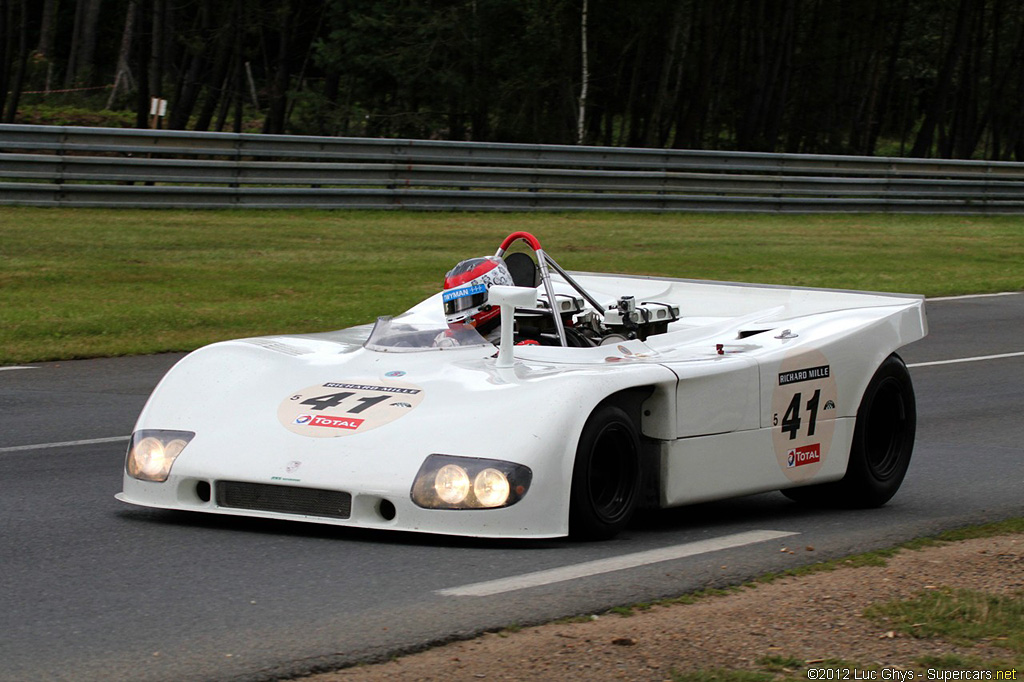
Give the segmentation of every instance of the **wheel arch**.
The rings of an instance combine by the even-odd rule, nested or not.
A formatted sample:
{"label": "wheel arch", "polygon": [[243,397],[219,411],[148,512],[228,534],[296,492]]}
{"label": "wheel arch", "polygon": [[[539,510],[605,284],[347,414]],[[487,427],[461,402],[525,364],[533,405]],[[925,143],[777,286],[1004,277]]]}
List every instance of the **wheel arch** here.
{"label": "wheel arch", "polygon": [[674,406],[670,403],[675,396],[674,385],[670,390],[661,391],[658,384],[645,384],[616,391],[599,402],[592,410],[591,414],[607,404],[615,405],[626,412],[636,425],[640,438],[640,449],[641,484],[639,508],[659,508],[661,499],[660,489],[661,475],[661,440],[651,435],[651,431],[659,431],[653,422],[664,414],[674,415]]}

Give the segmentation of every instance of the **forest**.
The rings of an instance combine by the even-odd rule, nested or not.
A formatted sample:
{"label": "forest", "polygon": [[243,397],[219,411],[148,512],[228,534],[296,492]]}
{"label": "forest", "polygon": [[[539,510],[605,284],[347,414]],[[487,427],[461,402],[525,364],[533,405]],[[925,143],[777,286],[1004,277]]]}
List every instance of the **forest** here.
{"label": "forest", "polygon": [[[1016,0],[32,0],[0,0],[0,122],[13,123],[35,121],[34,112],[70,107],[120,113],[122,125],[195,130],[834,154],[1024,160],[1024,4]],[[150,117],[151,97],[168,100],[165,118]]]}

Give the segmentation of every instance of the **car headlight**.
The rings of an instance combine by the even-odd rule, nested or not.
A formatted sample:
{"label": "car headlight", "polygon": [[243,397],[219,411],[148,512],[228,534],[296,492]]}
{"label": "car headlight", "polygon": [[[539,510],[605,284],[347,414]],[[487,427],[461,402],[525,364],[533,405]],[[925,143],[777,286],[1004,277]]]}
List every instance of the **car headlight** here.
{"label": "car headlight", "polygon": [[455,464],[448,464],[440,468],[434,477],[434,492],[443,502],[453,505],[461,504],[468,497],[470,490],[470,479],[465,469]]}
{"label": "car headlight", "polygon": [[532,479],[532,472],[528,467],[505,461],[434,454],[428,457],[417,474],[412,489],[411,496],[414,503],[421,507],[436,509],[489,509],[507,507],[519,501],[526,493]]}
{"label": "car headlight", "polygon": [[143,430],[133,433],[129,444],[125,466],[127,473],[136,479],[155,482],[163,482],[167,480],[172,466],[177,457],[195,436],[193,432],[165,430]]}

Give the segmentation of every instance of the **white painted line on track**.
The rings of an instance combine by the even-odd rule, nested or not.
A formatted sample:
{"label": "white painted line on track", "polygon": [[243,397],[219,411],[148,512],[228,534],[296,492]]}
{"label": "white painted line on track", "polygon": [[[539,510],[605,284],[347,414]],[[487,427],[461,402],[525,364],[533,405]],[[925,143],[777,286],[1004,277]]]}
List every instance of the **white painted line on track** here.
{"label": "white painted line on track", "polygon": [[7,366],[3,367],[0,367],[0,371],[18,370],[27,369],[35,369],[38,367],[30,366]]}
{"label": "white painted line on track", "polygon": [[1001,292],[999,293],[979,294],[951,296],[930,298],[925,299],[927,302],[940,301],[947,301],[968,300],[972,299],[996,297],[1022,295],[1024,292]]}
{"label": "white painted line on track", "polygon": [[48,443],[28,445],[5,447],[0,447],[0,454],[15,452],[84,445],[120,442],[127,442],[131,436],[119,436],[117,437],[112,437],[80,440],[63,442]]}
{"label": "white painted line on track", "polygon": [[964,363],[1016,357],[1020,357],[1024,356],[1024,352],[1014,352],[1001,354],[954,359],[948,360],[924,362],[909,364],[906,366],[910,368],[943,365]]}
{"label": "white painted line on track", "polygon": [[800,534],[795,532],[760,530],[739,533],[722,537],[593,561],[501,579],[439,590],[434,593],[443,596],[488,596],[631,568],[748,545]]}

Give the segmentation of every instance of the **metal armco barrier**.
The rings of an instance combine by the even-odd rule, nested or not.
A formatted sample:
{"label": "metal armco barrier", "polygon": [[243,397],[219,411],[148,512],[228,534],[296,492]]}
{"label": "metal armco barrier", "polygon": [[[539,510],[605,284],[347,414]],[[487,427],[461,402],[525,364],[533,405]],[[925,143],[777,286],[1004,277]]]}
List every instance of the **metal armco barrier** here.
{"label": "metal armco barrier", "polygon": [[584,210],[812,213],[817,212],[864,212],[988,214],[1024,212],[1024,163],[543,145],[163,131],[0,124],[0,205],[178,208],[343,208],[497,211],[557,211]]}

